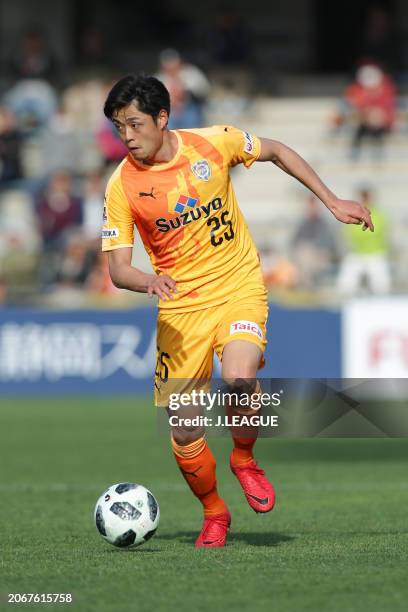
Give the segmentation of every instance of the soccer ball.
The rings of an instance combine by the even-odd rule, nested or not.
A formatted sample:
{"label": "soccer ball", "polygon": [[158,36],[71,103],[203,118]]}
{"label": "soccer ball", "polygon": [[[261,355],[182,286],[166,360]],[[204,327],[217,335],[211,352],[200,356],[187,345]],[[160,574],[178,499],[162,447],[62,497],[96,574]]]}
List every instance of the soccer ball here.
{"label": "soccer ball", "polygon": [[96,504],[94,515],[96,526],[103,538],[115,546],[125,548],[139,546],[151,538],[154,534],[158,526],[160,515],[159,507],[157,501],[151,492],[142,485],[131,483],[119,483],[111,486],[101,495]]}

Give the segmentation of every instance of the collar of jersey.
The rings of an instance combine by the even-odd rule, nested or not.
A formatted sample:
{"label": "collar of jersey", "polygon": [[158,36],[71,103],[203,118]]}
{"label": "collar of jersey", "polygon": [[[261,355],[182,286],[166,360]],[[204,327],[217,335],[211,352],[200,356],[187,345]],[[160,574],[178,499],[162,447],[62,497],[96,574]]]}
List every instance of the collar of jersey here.
{"label": "collar of jersey", "polygon": [[178,160],[180,156],[182,151],[182,147],[183,143],[180,134],[175,130],[170,130],[175,134],[177,138],[178,144],[178,148],[173,158],[167,162],[153,165],[144,164],[132,158],[133,157],[129,154],[130,161],[139,168],[145,171],[160,171],[165,170],[173,166]]}

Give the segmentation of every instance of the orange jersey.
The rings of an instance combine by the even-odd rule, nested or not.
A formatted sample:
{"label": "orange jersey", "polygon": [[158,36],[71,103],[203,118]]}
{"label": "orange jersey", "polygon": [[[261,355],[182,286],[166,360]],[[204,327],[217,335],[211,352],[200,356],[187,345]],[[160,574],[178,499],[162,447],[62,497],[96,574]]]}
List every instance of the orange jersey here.
{"label": "orange jersey", "polygon": [[121,163],[111,177],[106,190],[102,247],[104,251],[133,246],[134,224],[138,230],[156,273],[169,275],[176,281],[178,293],[174,295],[175,300],[158,300],[161,311],[188,312],[224,303],[234,292],[247,293],[249,297],[264,299],[266,294],[262,278],[257,251],[238,205],[229,174],[229,167],[242,163],[248,168],[260,155],[260,142],[257,137],[230,126],[215,126],[210,128],[175,131],[179,146],[175,156],[170,162],[151,166],[136,162],[129,154]]}

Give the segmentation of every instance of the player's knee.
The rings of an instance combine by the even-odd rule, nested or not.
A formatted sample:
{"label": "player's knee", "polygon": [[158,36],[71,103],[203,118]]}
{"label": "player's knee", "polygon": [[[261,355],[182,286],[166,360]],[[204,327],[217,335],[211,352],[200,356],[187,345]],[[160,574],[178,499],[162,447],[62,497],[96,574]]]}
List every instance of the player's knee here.
{"label": "player's knee", "polygon": [[172,435],[177,444],[184,445],[192,443],[204,435],[205,431],[202,423],[201,416],[202,412],[200,407],[192,406],[185,406],[175,410],[168,408],[169,424],[171,428]]}
{"label": "player's knee", "polygon": [[258,361],[253,363],[249,361],[235,361],[235,359],[233,363],[223,363],[222,372],[223,379],[231,384],[235,384],[234,380],[235,381],[248,380],[255,379],[259,365]]}
{"label": "player's knee", "polygon": [[171,430],[172,436],[175,442],[180,445],[184,446],[190,444],[195,441],[204,436],[205,432],[203,426],[185,426],[181,425],[179,426],[172,426]]}
{"label": "player's knee", "polygon": [[232,371],[229,373],[224,374],[223,378],[226,383],[228,387],[229,392],[240,394],[245,393],[251,395],[254,393],[257,387],[257,381],[255,375],[243,375],[238,369],[236,372]]}
{"label": "player's knee", "polygon": [[259,384],[256,378],[245,377],[245,378],[236,377],[227,381],[228,392],[231,398],[231,402],[227,409],[227,413],[242,415],[246,415],[250,413],[258,412],[260,407],[254,405],[252,400],[253,394],[257,392],[259,388]]}

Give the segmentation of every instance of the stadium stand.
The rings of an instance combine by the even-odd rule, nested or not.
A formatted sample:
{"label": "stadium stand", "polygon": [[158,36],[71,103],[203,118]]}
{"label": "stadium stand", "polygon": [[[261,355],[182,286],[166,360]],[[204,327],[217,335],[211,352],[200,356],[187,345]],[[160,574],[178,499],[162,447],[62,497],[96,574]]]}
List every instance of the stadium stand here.
{"label": "stadium stand", "polygon": [[[334,133],[332,126],[332,118],[337,109],[338,97],[309,97],[281,98],[262,97],[236,105],[232,118],[234,124],[256,134],[280,140],[291,146],[309,161],[333,189],[343,197],[353,197],[360,185],[370,183],[376,192],[380,203],[386,208],[391,220],[392,232],[392,254],[393,290],[398,292],[407,289],[403,271],[408,261],[408,251],[404,237],[408,224],[405,202],[406,197],[404,171],[408,156],[405,116],[400,112],[397,128],[386,143],[383,159],[377,160],[370,155],[368,146],[358,161],[351,161],[349,154],[349,128]],[[290,240],[294,227],[303,213],[306,192],[299,184],[268,164],[255,164],[249,172],[240,167],[234,170],[233,179],[241,207],[257,243],[262,251],[272,249],[290,261]],[[16,198],[15,210],[25,201],[24,207],[31,215],[36,214],[30,203],[32,184],[23,181],[0,193],[1,213],[9,215],[10,199]],[[41,184],[43,167],[40,141],[30,138],[23,146],[23,161],[26,177],[35,178]],[[77,143],[86,142],[85,154],[90,161],[84,168],[102,166],[102,157],[95,134],[99,122],[94,121],[87,131],[83,125],[76,132]],[[231,114],[223,115],[224,105],[217,103],[217,95],[221,98],[220,90],[216,90],[207,111],[207,124],[216,124],[231,121]],[[149,270],[149,262],[139,239],[135,245],[134,264]],[[81,192],[86,184],[85,177],[75,173],[77,191]],[[12,217],[20,220],[22,228],[27,217],[17,212]],[[332,222],[331,214],[323,212],[328,223]],[[36,237],[36,224],[34,220],[31,235]],[[340,231],[333,221],[333,231]],[[7,223],[4,232],[9,235]],[[9,282],[15,282],[8,274]]]}

